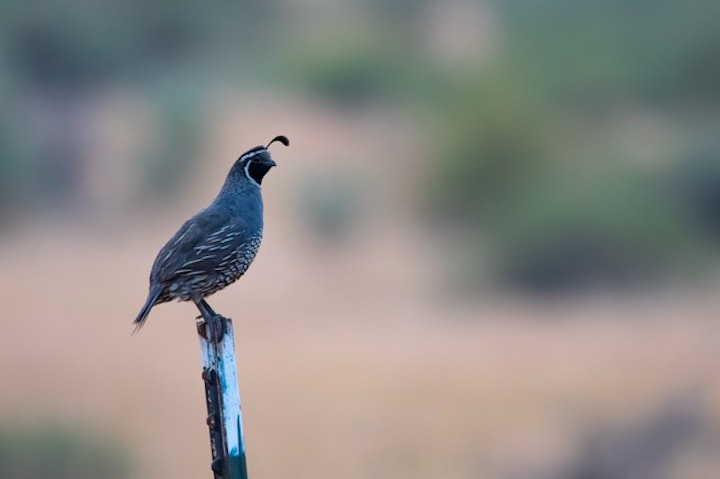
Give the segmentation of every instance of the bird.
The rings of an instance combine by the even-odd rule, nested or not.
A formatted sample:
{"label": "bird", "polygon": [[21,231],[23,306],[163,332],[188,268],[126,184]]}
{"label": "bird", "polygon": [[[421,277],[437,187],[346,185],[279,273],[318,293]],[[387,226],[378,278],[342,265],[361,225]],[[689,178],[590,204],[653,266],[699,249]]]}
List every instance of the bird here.
{"label": "bird", "polygon": [[149,290],[146,302],[133,322],[135,334],[143,327],[152,308],[156,305],[174,300],[191,301],[197,306],[206,325],[206,333],[209,339],[219,342],[224,330],[224,318],[213,311],[205,298],[223,289],[243,276],[255,258],[261,243],[263,234],[263,204],[261,190],[263,178],[276,164],[267,150],[275,141],[289,147],[289,139],[283,135],[277,135],[265,146],[256,146],[243,153],[233,164],[220,191],[211,204],[187,220],[159,252],[152,266],[149,281]]}

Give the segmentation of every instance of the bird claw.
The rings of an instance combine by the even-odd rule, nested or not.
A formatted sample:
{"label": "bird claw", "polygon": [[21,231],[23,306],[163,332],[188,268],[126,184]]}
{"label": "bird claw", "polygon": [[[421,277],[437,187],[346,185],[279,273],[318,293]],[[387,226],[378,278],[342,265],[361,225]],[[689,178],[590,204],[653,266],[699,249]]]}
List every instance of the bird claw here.
{"label": "bird claw", "polygon": [[219,344],[227,329],[226,325],[230,320],[218,314],[203,300],[200,300],[195,302],[201,314],[195,319],[200,320],[197,324],[198,333],[210,343]]}
{"label": "bird claw", "polygon": [[196,318],[198,321],[197,325],[198,333],[204,338],[210,342],[216,344],[220,342],[226,330],[226,326],[227,318],[220,315],[209,316],[206,318],[201,315]]}
{"label": "bird claw", "polygon": [[221,341],[226,329],[227,318],[220,315],[209,316],[209,317],[205,319],[205,325],[206,339],[212,343],[218,344]]}

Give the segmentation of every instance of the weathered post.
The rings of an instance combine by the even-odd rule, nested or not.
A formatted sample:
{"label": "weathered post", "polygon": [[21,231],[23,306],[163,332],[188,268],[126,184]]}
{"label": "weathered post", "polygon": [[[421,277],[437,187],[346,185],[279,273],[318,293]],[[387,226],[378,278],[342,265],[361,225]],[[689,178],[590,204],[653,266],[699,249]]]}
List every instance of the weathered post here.
{"label": "weathered post", "polygon": [[198,328],[203,366],[202,377],[205,383],[206,400],[208,412],[207,423],[209,427],[212,457],[212,468],[216,479],[247,479],[247,472],[240,398],[235,353],[232,320],[223,317],[224,333],[220,341],[215,342],[208,339],[206,324],[202,321],[198,323]]}

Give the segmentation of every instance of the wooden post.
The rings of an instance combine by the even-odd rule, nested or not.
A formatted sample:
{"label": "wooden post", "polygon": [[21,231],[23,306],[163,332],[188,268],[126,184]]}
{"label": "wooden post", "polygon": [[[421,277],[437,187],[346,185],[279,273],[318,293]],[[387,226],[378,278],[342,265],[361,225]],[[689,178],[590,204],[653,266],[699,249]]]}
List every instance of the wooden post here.
{"label": "wooden post", "polygon": [[209,427],[212,456],[212,468],[216,479],[247,479],[247,471],[241,411],[241,404],[235,355],[233,327],[231,319],[223,319],[225,322],[224,333],[219,343],[208,341],[204,322],[198,323],[198,328],[203,366],[202,376],[205,383],[206,400],[208,411],[207,423]]}

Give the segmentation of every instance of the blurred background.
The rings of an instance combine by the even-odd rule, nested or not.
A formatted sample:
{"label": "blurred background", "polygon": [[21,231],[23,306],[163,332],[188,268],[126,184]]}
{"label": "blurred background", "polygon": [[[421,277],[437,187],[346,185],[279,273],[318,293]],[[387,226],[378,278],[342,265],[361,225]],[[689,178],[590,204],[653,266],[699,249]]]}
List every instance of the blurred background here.
{"label": "blurred background", "polygon": [[232,162],[244,151],[284,133],[292,147],[272,147],[278,165],[264,183],[266,231],[260,254],[246,278],[211,299],[215,310],[234,318],[251,478],[715,479],[720,469],[720,351],[718,339],[720,220],[720,13],[719,1],[437,0],[256,0],[236,2],[2,0],[0,19],[0,288],[4,302],[0,340],[0,478],[136,479],[210,477],[210,457],[193,305],[173,303],[156,308],[142,333],[130,339],[131,323],[146,298],[148,272],[157,251],[185,220],[212,200]]}

